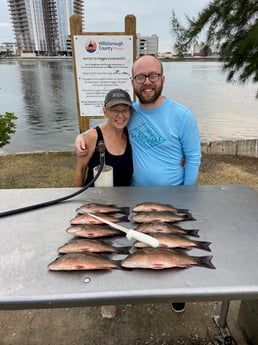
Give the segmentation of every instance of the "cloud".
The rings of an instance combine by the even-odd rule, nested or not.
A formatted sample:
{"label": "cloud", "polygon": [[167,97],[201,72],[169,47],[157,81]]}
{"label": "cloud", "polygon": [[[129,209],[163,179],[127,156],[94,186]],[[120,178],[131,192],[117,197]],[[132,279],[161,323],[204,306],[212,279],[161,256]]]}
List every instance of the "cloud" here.
{"label": "cloud", "polygon": [[174,10],[180,21],[185,21],[185,13],[191,17],[195,16],[208,4],[209,0],[164,0],[160,1],[140,0],[119,0],[119,5],[117,4],[117,0],[110,0],[103,5],[103,0],[96,0],[91,2],[87,1],[85,4],[85,31],[92,32],[109,32],[124,31],[124,19],[127,14],[133,14],[136,18],[136,31],[144,36],[150,36],[155,33],[159,38],[159,45],[160,51],[171,50],[173,39],[171,32],[170,20],[172,15],[172,10]]}
{"label": "cloud", "polygon": [[[159,38],[159,45],[160,51],[171,50],[172,43],[172,39],[170,23],[172,8],[180,21],[185,19],[185,13],[191,17],[196,16],[211,0],[163,0],[159,1],[149,0],[111,0],[103,2],[103,0],[96,0],[92,1],[84,0],[85,6],[84,12],[85,24],[84,31],[89,32],[120,32],[124,31],[124,19],[126,15],[131,14],[135,15],[136,19],[136,31],[143,36],[150,36],[155,33]],[[7,1],[0,0],[0,41],[14,41],[12,33],[12,29],[8,12]]]}

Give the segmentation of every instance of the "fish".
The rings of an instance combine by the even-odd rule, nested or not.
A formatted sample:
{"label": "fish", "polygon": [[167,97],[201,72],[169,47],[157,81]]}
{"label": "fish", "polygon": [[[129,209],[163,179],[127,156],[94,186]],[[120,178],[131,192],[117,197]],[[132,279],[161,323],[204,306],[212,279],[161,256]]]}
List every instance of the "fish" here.
{"label": "fish", "polygon": [[143,212],[137,213],[131,217],[131,220],[138,223],[148,223],[153,221],[168,222],[177,222],[189,220],[195,220],[190,213],[184,214],[182,215],[171,212],[165,211],[164,212],[158,211],[149,211],[147,212]]}
{"label": "fish", "polygon": [[124,234],[121,231],[114,229],[107,225],[101,224],[100,225],[96,224],[85,224],[83,225],[73,225],[67,228],[66,231],[68,233],[75,236],[85,238],[96,238],[112,236],[120,236]]}
{"label": "fish", "polygon": [[80,214],[91,213],[123,213],[128,215],[130,212],[130,207],[118,207],[114,205],[103,204],[97,203],[86,203],[76,209],[76,212]]}
{"label": "fish", "polygon": [[170,234],[168,233],[175,234],[186,235],[194,237],[199,237],[199,229],[184,229],[181,227],[177,225],[168,223],[164,223],[159,221],[155,221],[147,223],[142,223],[137,226],[135,230],[145,233],[165,233]]}
{"label": "fish", "polygon": [[109,259],[104,257],[99,254],[91,253],[67,253],[69,254],[64,254],[58,257],[52,262],[48,266],[48,270],[59,271],[63,271],[84,270],[109,270],[113,269],[120,268],[120,263]]}
{"label": "fish", "polygon": [[103,252],[109,253],[113,253],[128,254],[131,247],[115,247],[107,244],[102,241],[93,239],[74,239],[66,243],[58,248],[58,252],[62,254],[67,253],[77,253],[82,252],[99,253]]}
{"label": "fish", "polygon": [[[82,224],[101,224],[105,223],[101,221],[96,219],[93,217],[87,214],[82,214],[84,215],[78,215],[69,221],[71,225]],[[95,214],[111,222],[115,223],[119,222],[128,221],[128,215],[120,216],[122,217],[117,217],[105,214],[97,213]]]}
{"label": "fish", "polygon": [[215,269],[215,267],[211,261],[213,257],[211,256],[191,256],[187,254],[171,249],[155,248],[145,248],[136,250],[133,254],[128,255],[126,258],[121,261],[121,267],[131,269],[135,268],[148,269],[160,270],[170,268],[186,268],[190,267],[194,265],[211,269]]}
{"label": "fish", "polygon": [[166,211],[178,213],[188,213],[189,211],[189,209],[184,209],[176,208],[175,206],[167,204],[150,202],[143,202],[145,203],[140,203],[134,206],[132,209],[133,212],[137,212],[156,211]]}
{"label": "fish", "polygon": [[[159,248],[179,248],[188,249],[196,248],[208,251],[212,251],[211,250],[208,246],[212,243],[211,242],[203,241],[199,241],[191,240],[186,237],[177,235],[170,234],[154,233],[150,234],[160,242]],[[133,245],[137,248],[142,248],[147,247],[147,244],[137,241]]]}

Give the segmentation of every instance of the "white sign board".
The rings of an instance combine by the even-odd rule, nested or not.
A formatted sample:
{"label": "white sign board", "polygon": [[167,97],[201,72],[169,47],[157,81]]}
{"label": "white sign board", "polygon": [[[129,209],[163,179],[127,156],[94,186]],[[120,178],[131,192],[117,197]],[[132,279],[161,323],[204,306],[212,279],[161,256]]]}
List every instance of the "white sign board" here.
{"label": "white sign board", "polygon": [[133,62],[133,36],[127,35],[116,35],[112,36],[104,35],[79,35],[75,35],[74,40],[75,62],[77,77],[78,93],[80,109],[80,116],[103,116],[102,110],[106,93],[112,89],[117,88],[121,88],[127,91],[133,99],[133,94],[130,77],[131,77],[131,70]]}

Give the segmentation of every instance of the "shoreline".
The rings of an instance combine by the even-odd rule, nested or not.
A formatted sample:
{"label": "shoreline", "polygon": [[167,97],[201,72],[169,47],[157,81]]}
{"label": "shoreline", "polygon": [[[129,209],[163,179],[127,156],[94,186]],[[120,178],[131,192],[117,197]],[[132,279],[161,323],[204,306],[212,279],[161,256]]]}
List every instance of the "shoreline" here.
{"label": "shoreline", "polygon": [[[24,61],[31,60],[38,60],[63,61],[72,61],[74,57],[70,56],[34,56],[22,57],[16,56],[12,56],[10,57],[2,57],[1,56],[0,61],[4,61],[15,60],[19,61],[26,60]],[[223,62],[222,58],[218,57],[211,57],[213,56],[203,57],[198,56],[194,57],[191,56],[189,57],[180,58],[176,57],[166,58],[162,57],[158,57],[159,60],[163,62],[214,62]]]}

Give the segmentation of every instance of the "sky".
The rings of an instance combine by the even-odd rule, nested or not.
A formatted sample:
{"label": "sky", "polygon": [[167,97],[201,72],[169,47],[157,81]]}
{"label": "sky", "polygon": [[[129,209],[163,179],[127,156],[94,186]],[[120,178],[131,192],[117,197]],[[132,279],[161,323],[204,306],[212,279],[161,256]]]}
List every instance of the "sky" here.
{"label": "sky", "polygon": [[[133,14],[136,18],[136,32],[143,36],[150,36],[156,34],[159,39],[159,52],[173,51],[173,39],[171,31],[170,21],[173,9],[179,21],[185,23],[185,15],[192,17],[196,17],[199,12],[208,5],[211,0],[125,0],[85,0],[85,26],[84,31],[89,32],[119,32],[124,31],[124,19],[126,15]],[[0,0],[0,44],[3,42],[14,42],[15,40],[12,31],[11,23],[7,4],[7,0]]]}

